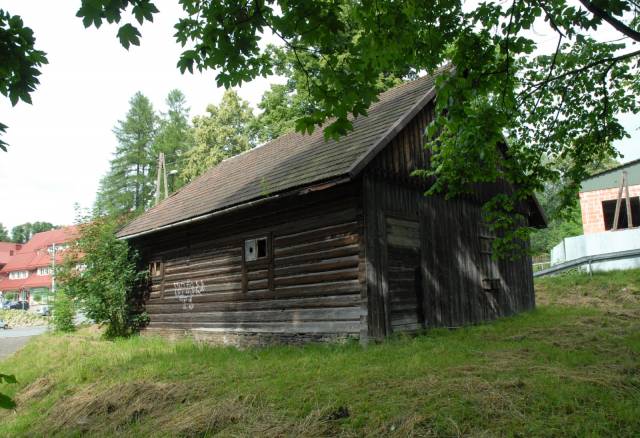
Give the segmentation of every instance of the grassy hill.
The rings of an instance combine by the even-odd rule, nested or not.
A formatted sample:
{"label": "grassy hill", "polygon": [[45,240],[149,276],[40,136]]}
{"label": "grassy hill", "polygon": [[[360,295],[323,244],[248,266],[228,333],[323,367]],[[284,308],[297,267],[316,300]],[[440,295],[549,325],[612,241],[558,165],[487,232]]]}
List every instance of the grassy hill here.
{"label": "grassy hill", "polygon": [[315,436],[319,435],[466,436],[639,436],[640,428],[640,270],[592,276],[576,275],[543,279],[537,282],[538,310],[485,325],[450,331],[437,329],[415,338],[400,337],[380,345],[363,348],[356,344],[337,346],[278,347],[245,351],[196,345],[190,342],[169,343],[159,339],[135,338],[112,342],[102,341],[96,331],[86,330],[71,336],[41,335],[10,359],[0,362],[0,370],[16,373],[19,384],[0,386],[0,391],[14,395],[18,405],[16,412],[1,413],[0,436],[80,435],[169,436]]}

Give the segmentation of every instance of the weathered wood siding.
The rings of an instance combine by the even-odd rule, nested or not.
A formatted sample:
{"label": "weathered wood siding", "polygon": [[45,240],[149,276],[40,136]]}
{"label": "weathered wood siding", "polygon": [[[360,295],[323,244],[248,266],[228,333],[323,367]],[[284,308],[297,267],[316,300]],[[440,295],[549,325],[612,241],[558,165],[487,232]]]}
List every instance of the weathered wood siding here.
{"label": "weathered wood siding", "polygon": [[[378,236],[368,243],[368,287],[371,334],[376,338],[397,331],[412,331],[423,327],[453,327],[481,322],[531,309],[535,305],[530,257],[523,255],[516,260],[508,259],[495,260],[489,251],[491,239],[482,220],[481,206],[465,200],[445,200],[440,197],[424,197],[418,189],[367,177],[365,184],[367,236]],[[388,229],[389,221],[397,221],[401,214],[405,223],[420,224],[416,244],[420,248],[413,251],[406,246],[398,247]],[[419,271],[412,280],[411,274],[417,267]]]}
{"label": "weathered wood siding", "polygon": [[429,152],[424,150],[423,134],[427,125],[432,119],[432,106],[428,105],[398,135],[367,167],[363,180],[363,198],[367,252],[367,269],[368,321],[371,336],[379,338],[397,331],[411,331],[425,327],[453,327],[481,322],[533,308],[535,304],[530,257],[524,255],[518,259],[494,260],[491,254],[492,238],[482,220],[481,202],[496,192],[504,189],[503,185],[483,186],[474,197],[446,201],[440,196],[424,196],[425,181],[410,176],[412,170],[429,167]]}
{"label": "weathered wood siding", "polygon": [[[280,333],[286,335],[347,335],[356,337],[365,332],[361,295],[364,282],[363,254],[361,238],[362,218],[357,185],[347,184],[318,192],[289,198],[266,206],[223,216],[218,219],[168,231],[137,242],[146,264],[161,260],[163,269],[160,274],[152,277],[146,309],[150,317],[149,329],[166,330],[170,329],[238,333]],[[242,261],[245,238],[269,237],[268,258],[251,262]]]}

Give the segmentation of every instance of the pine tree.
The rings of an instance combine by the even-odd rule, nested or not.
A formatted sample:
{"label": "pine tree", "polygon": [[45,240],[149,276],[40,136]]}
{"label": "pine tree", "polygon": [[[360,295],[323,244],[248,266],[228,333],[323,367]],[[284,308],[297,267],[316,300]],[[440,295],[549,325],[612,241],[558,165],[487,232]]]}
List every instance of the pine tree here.
{"label": "pine tree", "polygon": [[[157,135],[154,144],[154,156],[157,157],[160,152],[164,152],[167,170],[169,174],[168,187],[170,192],[179,189],[183,184],[183,180],[177,175],[173,176],[171,172],[180,169],[186,152],[190,150],[193,145],[193,130],[189,122],[189,109],[186,103],[186,99],[184,95],[180,90],[175,89],[170,91],[166,99],[167,113],[161,113]],[[154,164],[152,173],[154,180],[157,175],[157,164]]]}
{"label": "pine tree", "polygon": [[234,90],[227,90],[218,106],[210,104],[207,108],[208,115],[194,117],[193,121],[195,146],[187,153],[184,166],[180,173],[180,177],[186,182],[190,181],[224,159],[248,150],[255,146],[257,141],[255,117],[251,108],[247,102],[240,98]]}
{"label": "pine tree", "polygon": [[157,117],[148,98],[138,91],[130,100],[130,108],[124,120],[118,121],[113,131],[118,141],[118,145],[107,174],[101,179],[96,201],[95,209],[98,214],[121,214],[132,211],[139,212],[150,205],[153,197],[154,187],[152,170],[155,165],[154,148],[153,148],[157,124]]}

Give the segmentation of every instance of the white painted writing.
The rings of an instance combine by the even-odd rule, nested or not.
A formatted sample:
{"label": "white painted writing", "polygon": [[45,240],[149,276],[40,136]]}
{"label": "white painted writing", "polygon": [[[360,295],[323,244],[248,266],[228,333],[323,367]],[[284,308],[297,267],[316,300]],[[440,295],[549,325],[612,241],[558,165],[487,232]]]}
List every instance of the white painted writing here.
{"label": "white painted writing", "polygon": [[201,280],[191,281],[193,280],[185,280],[187,281],[174,282],[174,293],[176,297],[183,305],[183,309],[187,310],[191,310],[194,308],[193,299],[193,295],[200,295],[204,290],[204,282]]}

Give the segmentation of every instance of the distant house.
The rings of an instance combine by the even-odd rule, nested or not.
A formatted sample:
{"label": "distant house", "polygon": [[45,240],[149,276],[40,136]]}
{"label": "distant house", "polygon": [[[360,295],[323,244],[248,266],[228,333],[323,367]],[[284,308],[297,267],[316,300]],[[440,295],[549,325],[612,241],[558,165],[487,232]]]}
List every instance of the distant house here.
{"label": "distant house", "polygon": [[[626,229],[640,226],[640,160],[635,160],[617,167],[595,174],[583,181],[579,194],[583,225],[584,235],[608,231],[614,229]],[[619,196],[621,196],[617,227],[614,227],[614,218]],[[628,186],[628,190],[632,224],[628,220],[626,196]],[[626,172],[627,180],[625,186],[621,188],[623,176]]]}
{"label": "distant house", "polygon": [[18,250],[23,246],[12,242],[0,242],[0,270],[8,263],[10,259],[15,253]]}
{"label": "distant house", "polygon": [[[241,344],[358,338],[363,342],[399,332],[411,332],[431,327],[457,327],[527,310],[535,306],[531,260],[525,254],[514,260],[497,260],[492,257],[493,236],[482,220],[481,205],[488,196],[511,188],[497,185],[479,187],[474,197],[446,201],[441,197],[424,197],[425,180],[409,176],[414,169],[428,167],[430,154],[423,147],[423,134],[434,113],[435,86],[431,77],[424,77],[384,92],[364,117],[354,119],[354,130],[339,140],[324,141],[322,129],[308,136],[292,132],[260,147],[224,161],[124,227],[118,235],[137,247],[152,276],[144,299],[151,322],[145,332],[169,336],[186,335],[214,342]],[[544,216],[533,198],[519,207],[532,226],[545,226]]]}
{"label": "distant house", "polygon": [[[47,294],[53,286],[54,280],[52,275],[54,263],[62,263],[64,250],[78,235],[77,227],[65,227],[35,234],[28,242],[22,245],[15,245],[15,249],[9,250],[9,254],[4,265],[0,270],[0,290],[3,294],[10,293],[19,293],[19,299],[32,301],[34,294],[39,293]],[[0,242],[0,260],[2,260],[2,252],[3,244]]]}

